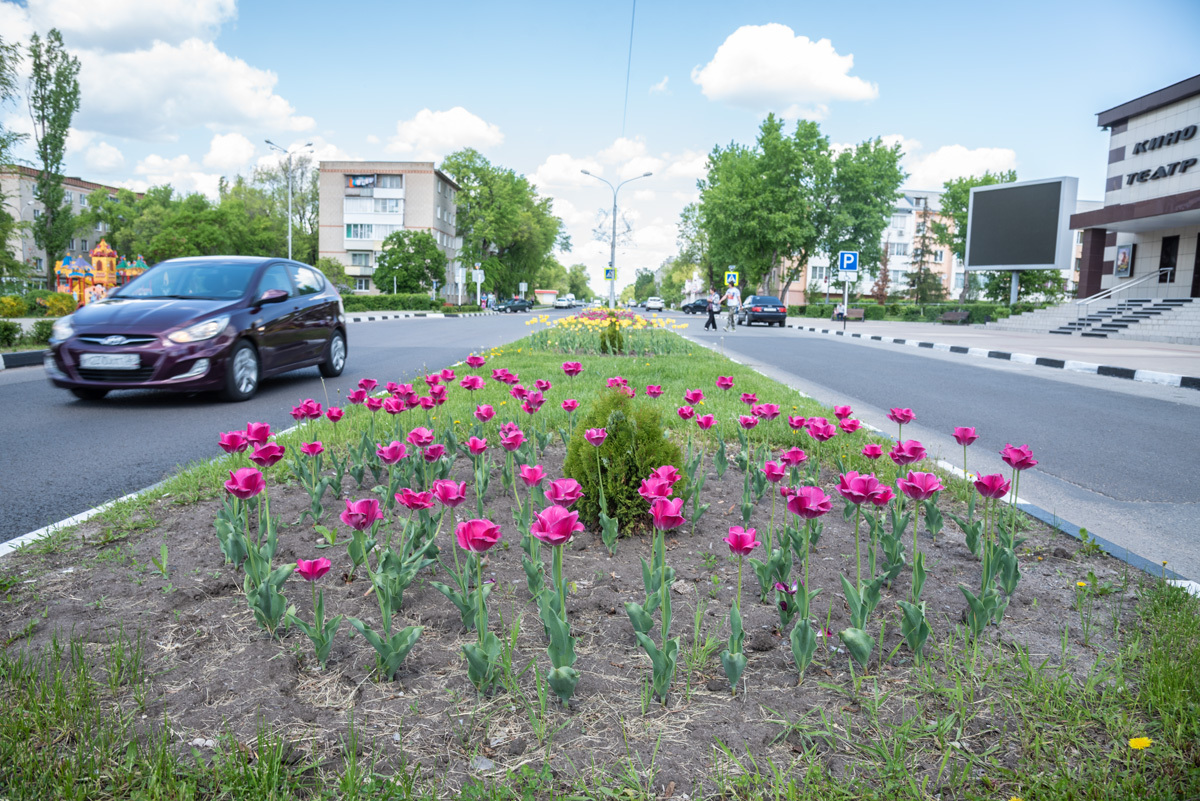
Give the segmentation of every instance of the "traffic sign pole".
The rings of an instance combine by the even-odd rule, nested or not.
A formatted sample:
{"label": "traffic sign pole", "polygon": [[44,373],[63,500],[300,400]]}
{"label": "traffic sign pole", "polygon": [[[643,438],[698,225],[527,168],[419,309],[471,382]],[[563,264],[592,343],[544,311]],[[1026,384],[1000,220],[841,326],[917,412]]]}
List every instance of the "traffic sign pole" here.
{"label": "traffic sign pole", "polygon": [[[859,254],[857,251],[840,251],[838,255],[838,274],[843,283],[844,290],[843,311],[843,330],[845,332],[848,314],[848,304],[849,288],[851,280],[857,283]],[[828,292],[828,281],[827,283],[827,294]]]}

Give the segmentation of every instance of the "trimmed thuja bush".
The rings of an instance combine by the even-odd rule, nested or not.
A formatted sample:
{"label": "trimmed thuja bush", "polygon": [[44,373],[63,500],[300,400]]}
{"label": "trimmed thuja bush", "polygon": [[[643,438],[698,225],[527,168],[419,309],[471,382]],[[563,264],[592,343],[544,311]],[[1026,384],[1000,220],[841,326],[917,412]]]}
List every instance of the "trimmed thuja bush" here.
{"label": "trimmed thuja bush", "polygon": [[[629,388],[616,386],[599,394],[589,412],[576,422],[569,444],[564,470],[567,475],[580,483],[584,493],[578,507],[584,520],[595,523],[599,518],[601,493],[597,475],[602,477],[604,494],[609,514],[617,520],[622,533],[627,533],[648,519],[646,502],[638,494],[639,483],[659,466],[674,465],[682,471],[682,457],[679,447],[667,437],[658,411],[640,398],[631,397]],[[608,433],[601,445],[595,446],[586,440],[585,432],[602,428]]]}

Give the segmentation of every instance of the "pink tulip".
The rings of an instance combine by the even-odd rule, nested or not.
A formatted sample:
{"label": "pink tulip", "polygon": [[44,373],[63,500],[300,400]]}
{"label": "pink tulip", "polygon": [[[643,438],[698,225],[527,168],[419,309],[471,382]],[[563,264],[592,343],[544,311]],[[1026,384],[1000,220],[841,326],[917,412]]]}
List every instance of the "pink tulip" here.
{"label": "pink tulip", "polygon": [[677,413],[682,420],[691,420],[695,415],[695,411],[693,407],[685,405],[678,408]]}
{"label": "pink tulip", "polygon": [[543,468],[539,465],[532,466],[528,465],[522,465],[519,469],[519,477],[525,486],[532,489],[544,480],[546,474]]}
{"label": "pink tulip", "polygon": [[891,408],[887,415],[888,419],[900,425],[911,423],[915,419],[915,415],[912,409],[908,408]]}
{"label": "pink tulip", "polygon": [[300,449],[302,453],[308,456],[316,456],[324,452],[323,442],[318,441],[310,443],[302,443]]}
{"label": "pink tulip", "polygon": [[836,406],[834,408],[835,417],[840,420],[844,420],[852,415],[852,410],[850,406],[846,405]]}
{"label": "pink tulip", "polygon": [[687,404],[692,405],[698,404],[700,401],[704,399],[704,395],[702,391],[698,389],[685,390],[684,396]]}
{"label": "pink tulip", "polygon": [[982,475],[974,481],[974,485],[978,491],[983,497],[991,499],[997,499],[1005,497],[1009,492],[1011,487],[1010,482],[1006,481],[1001,474]]}
{"label": "pink tulip", "polygon": [[246,500],[259,494],[265,489],[265,481],[260,471],[249,467],[230,472],[230,479],[225,482],[224,486],[229,493],[242,500]]}
{"label": "pink tulip", "polygon": [[578,522],[579,512],[573,512],[562,506],[552,505],[536,515],[529,532],[539,540],[553,546],[563,545],[571,539],[574,534],[584,530],[584,526]]}
{"label": "pink tulip", "polygon": [[627,379],[621,376],[615,376],[607,379],[606,383],[608,388],[615,388],[627,386]]}
{"label": "pink tulip", "polygon": [[476,369],[482,367],[486,364],[486,360],[482,357],[477,355],[471,355],[466,358],[466,362],[469,367]]}
{"label": "pink tulip", "polygon": [[780,482],[785,477],[785,467],[783,463],[772,461],[766,461],[763,466],[762,471],[769,482],[774,483]]}
{"label": "pink tulip", "polygon": [[456,540],[459,547],[465,550],[478,553],[485,552],[499,542],[502,537],[502,533],[499,526],[485,519],[472,519],[458,524],[455,531]]}
{"label": "pink tulip", "polygon": [[758,422],[758,418],[747,415],[741,415],[739,418],[739,425],[746,430],[750,430],[757,426]]}
{"label": "pink tulip", "polygon": [[733,376],[719,376],[716,380],[716,387],[723,390],[728,390],[732,388],[734,384]]}
{"label": "pink tulip", "polygon": [[805,428],[807,422],[807,418],[802,416],[788,416],[788,424],[791,429],[795,431]]}
{"label": "pink tulip", "polygon": [[583,371],[583,365],[579,362],[564,362],[562,366],[563,372],[569,377],[574,377],[578,375]]}
{"label": "pink tulip", "polygon": [[832,507],[832,499],[823,492],[819,487],[811,486],[805,486],[800,488],[788,499],[787,506],[791,512],[805,519],[815,519],[829,512]]}
{"label": "pink tulip", "polygon": [[682,479],[682,476],[674,465],[668,465],[659,466],[652,472],[651,477],[657,478],[665,481],[672,486]]}
{"label": "pink tulip", "polygon": [[309,560],[297,559],[297,563],[296,572],[305,580],[314,582],[323,576],[331,569],[332,565],[331,561],[327,558],[322,557],[314,560]]}
{"label": "pink tulip", "polygon": [[347,398],[348,402],[354,405],[363,405],[368,398],[368,394],[365,390],[359,389],[348,393]]}
{"label": "pink tulip", "polygon": [[285,453],[286,449],[278,444],[269,442],[263,445],[256,447],[249,458],[253,462],[263,467],[269,467],[281,460]]}
{"label": "pink tulip", "polygon": [[395,493],[394,497],[398,503],[413,511],[417,511],[431,508],[434,504],[434,498],[432,492],[416,492],[409,488],[404,488],[401,492]]}
{"label": "pink tulip", "polygon": [[509,393],[512,398],[519,400],[523,400],[528,396],[528,392],[522,385],[518,384],[511,387]]}
{"label": "pink tulip", "polygon": [[407,408],[404,399],[393,396],[383,399],[383,410],[390,415],[396,415],[404,412]]}
{"label": "pink tulip", "polygon": [[434,434],[430,429],[423,427],[417,427],[410,431],[406,439],[408,443],[418,448],[423,448],[428,446],[433,443],[434,438]]}
{"label": "pink tulip", "polygon": [[926,458],[926,452],[921,443],[915,440],[909,440],[896,443],[892,449],[888,454],[892,461],[898,466],[903,466],[912,464]]}
{"label": "pink tulip", "polygon": [[510,374],[506,368],[497,368],[492,370],[492,378],[500,383],[505,383],[507,378]]}
{"label": "pink tulip", "polygon": [[870,497],[870,501],[877,507],[884,507],[896,497],[894,491],[889,487],[885,485],[880,485],[876,492]]}
{"label": "pink tulip", "polygon": [[424,450],[423,455],[424,460],[429,463],[435,462],[441,459],[444,455],[446,450],[443,444],[438,443],[431,445]]}
{"label": "pink tulip", "polygon": [[473,414],[480,422],[485,423],[489,421],[493,418],[495,413],[493,407],[485,404],[486,405],[479,405]]}
{"label": "pink tulip", "polygon": [[652,398],[657,398],[661,396],[663,392],[661,385],[646,385],[645,391],[648,396]]}
{"label": "pink tulip", "polygon": [[586,441],[596,447],[601,447],[607,436],[607,431],[603,428],[595,428],[586,430],[585,435]]}
{"label": "pink tulip", "polygon": [[253,423],[248,423],[246,429],[246,439],[250,444],[258,446],[265,444],[271,435],[269,424],[258,422]]}
{"label": "pink tulip", "polygon": [[715,423],[715,417],[711,414],[706,414],[696,418],[696,422],[698,427],[703,430],[708,430],[712,428]]}
{"label": "pink tulip", "polygon": [[345,510],[341,513],[340,518],[344,524],[356,530],[363,531],[369,528],[377,521],[383,520],[383,516],[380,512],[378,499],[372,498],[355,501],[345,500]]}
{"label": "pink tulip", "polygon": [[582,488],[575,479],[564,478],[550,482],[548,488],[544,491],[544,495],[551,503],[569,507],[583,496]]}
{"label": "pink tulip", "polygon": [[965,447],[971,445],[977,438],[976,428],[972,427],[955,427],[953,433],[954,438],[958,444]]}
{"label": "pink tulip", "polygon": [[290,412],[291,417],[298,422],[307,418],[307,409],[302,405],[297,405],[292,408]]}
{"label": "pink tulip", "polygon": [[447,479],[434,481],[431,487],[432,493],[437,501],[446,507],[453,508],[465,502],[466,483]]}
{"label": "pink tulip", "polygon": [[452,383],[456,378],[455,371],[449,368],[445,368],[440,373],[441,380],[446,383]]}
{"label": "pink tulip", "polygon": [[418,399],[418,405],[425,410],[431,410],[437,405],[432,396],[423,396]]}
{"label": "pink tulip", "polygon": [[473,436],[469,438],[467,442],[469,453],[476,456],[483,454],[487,449],[487,440]]}
{"label": "pink tulip", "polygon": [[501,444],[504,449],[510,452],[517,450],[523,444],[525,437],[521,430],[517,429],[506,432],[501,434]]}
{"label": "pink tulip", "polygon": [[375,379],[369,378],[362,378],[358,383],[358,387],[364,391],[368,392],[368,393],[377,387],[378,383]]}
{"label": "pink tulip", "polygon": [[678,497],[672,500],[664,498],[657,498],[651,505],[652,524],[657,530],[667,531],[683,525],[688,521],[681,514],[683,499]]}
{"label": "pink tulip", "polygon": [[561,405],[564,411],[572,413],[578,408],[579,404],[577,400],[573,399],[568,399],[563,401]]}
{"label": "pink tulip", "polygon": [[756,529],[734,525],[729,528],[728,536],[724,539],[733,554],[741,556],[749,555],[755,548],[761,545],[756,536]]}
{"label": "pink tulip", "polygon": [[808,459],[806,453],[801,449],[793,446],[790,450],[780,453],[780,460],[784,463],[790,466],[798,466]]}
{"label": "pink tulip", "polygon": [[394,396],[406,398],[415,394],[412,384],[402,384],[390,382],[387,385],[387,391]]}
{"label": "pink tulip", "polygon": [[819,442],[825,442],[833,438],[837,434],[837,429],[831,424],[823,418],[810,418],[808,422],[807,429],[808,433],[811,437]]}
{"label": "pink tulip", "polygon": [[520,431],[520,427],[517,423],[510,421],[502,423],[499,427],[499,432],[502,436],[508,434],[515,432]]}
{"label": "pink tulip", "polygon": [[408,456],[406,445],[396,441],[394,441],[387,445],[378,445],[376,449],[376,453],[381,462],[388,465],[395,465]]}
{"label": "pink tulip", "polygon": [[372,412],[377,412],[383,407],[383,399],[376,397],[368,397],[365,402],[365,405],[368,410]]}
{"label": "pink tulip", "polygon": [[336,423],[342,419],[344,415],[344,411],[341,407],[331,406],[326,411],[326,416],[331,422]]}
{"label": "pink tulip", "polygon": [[919,501],[923,501],[933,497],[936,493],[944,488],[936,474],[909,471],[906,478],[899,478],[896,482],[897,488],[911,499]]}
{"label": "pink tulip", "polygon": [[219,446],[227,453],[243,452],[248,448],[249,443],[244,432],[240,431],[232,431],[219,434]]}
{"label": "pink tulip", "polygon": [[553,385],[549,380],[541,379],[537,379],[535,382],[535,386],[538,391],[544,393],[550,390]]}
{"label": "pink tulip", "polygon": [[861,475],[855,471],[849,471],[840,476],[839,483],[837,490],[840,495],[854,504],[858,505],[870,501],[882,486],[873,474]]}
{"label": "pink tulip", "polygon": [[743,393],[740,398],[741,402],[746,404],[752,406],[757,403],[757,399],[756,394],[752,393]]}
{"label": "pink tulip", "polygon": [[1038,464],[1037,460],[1033,459],[1031,449],[1026,445],[1017,447],[1007,443],[1005,447],[1000,453],[1004,462],[1016,470],[1021,471],[1032,467]]}
{"label": "pink tulip", "polygon": [[853,433],[861,427],[861,422],[856,419],[843,419],[839,421],[839,427],[845,434]]}
{"label": "pink tulip", "polygon": [[477,375],[466,375],[460,382],[461,387],[469,391],[473,391],[483,389],[485,385],[484,379]]}
{"label": "pink tulip", "polygon": [[307,399],[301,404],[305,411],[307,419],[318,419],[322,416],[323,408],[321,404],[312,399]]}
{"label": "pink tulip", "polygon": [[873,443],[863,446],[862,455],[869,459],[875,460],[882,457],[883,451],[880,445]]}
{"label": "pink tulip", "polygon": [[669,497],[673,491],[671,483],[660,478],[652,476],[643,480],[638,491],[639,495],[648,503],[652,503],[655,499]]}
{"label": "pink tulip", "polygon": [[440,375],[434,374],[426,375],[423,379],[427,385],[427,386],[432,387],[439,384],[441,380]]}
{"label": "pink tulip", "polygon": [[752,407],[752,414],[760,419],[767,420],[773,420],[779,417],[780,413],[780,408],[777,404],[767,403],[762,404],[758,404]]}

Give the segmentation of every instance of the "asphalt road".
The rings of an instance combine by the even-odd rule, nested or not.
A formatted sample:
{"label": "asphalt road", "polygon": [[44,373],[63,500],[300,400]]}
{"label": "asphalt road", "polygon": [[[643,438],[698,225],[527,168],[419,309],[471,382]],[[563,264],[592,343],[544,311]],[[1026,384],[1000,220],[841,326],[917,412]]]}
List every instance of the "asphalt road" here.
{"label": "asphalt road", "polygon": [[244,403],[223,403],[209,396],[140,391],[115,391],[99,402],[79,402],[68,392],[51,386],[41,366],[0,370],[0,543],[150,485],[172,474],[179,466],[220,455],[216,439],[220,432],[243,427],[250,421],[268,422],[275,431],[293,426],[290,410],[298,401],[310,397],[337,405],[362,377],[402,381],[461,360],[474,351],[511,341],[527,335],[527,314],[442,319],[411,318],[394,321],[351,324],[348,333],[349,357],[344,375],[323,385],[315,367],[265,381],[256,397]]}
{"label": "asphalt road", "polygon": [[1155,562],[1169,560],[1169,567],[1187,578],[1200,579],[1200,494],[1196,468],[1200,445],[1200,393],[1186,390],[957,355],[764,327],[740,328],[732,334],[702,332],[702,318],[682,316],[692,323],[687,334],[827,404],[851,404],[857,417],[895,436],[896,426],[885,417],[890,407],[912,407],[918,418],[904,429],[904,439],[919,439],[931,453],[961,467],[964,453],[951,436],[954,426],[976,426],[980,436],[966,454],[970,471],[1010,473],[998,454],[1006,443],[1030,445],[1039,464],[1021,476],[1021,498]]}

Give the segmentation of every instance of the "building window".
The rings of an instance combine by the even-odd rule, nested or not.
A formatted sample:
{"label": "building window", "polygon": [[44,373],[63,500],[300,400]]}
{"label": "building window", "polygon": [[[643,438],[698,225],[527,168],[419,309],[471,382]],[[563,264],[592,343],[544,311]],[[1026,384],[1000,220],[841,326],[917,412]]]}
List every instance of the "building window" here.
{"label": "building window", "polygon": [[70,191],[64,191],[64,199],[65,203],[69,205],[73,203],[74,199],[74,194]]}
{"label": "building window", "polygon": [[945,259],[945,250],[936,250],[934,257],[934,261],[939,262],[943,262]]}
{"label": "building window", "polygon": [[33,260],[35,268],[39,270],[43,269],[44,262],[42,257],[34,257]]}
{"label": "building window", "polygon": [[909,253],[909,247],[907,243],[888,243],[888,254],[894,256],[907,256]]}
{"label": "building window", "polygon": [[393,214],[403,213],[403,201],[398,198],[374,198],[374,212]]}
{"label": "building window", "polygon": [[437,185],[437,193],[442,195],[443,191],[443,184],[441,180],[438,180]]}
{"label": "building window", "polygon": [[919,236],[925,233],[926,227],[925,222],[917,222],[915,229],[915,235]]}
{"label": "building window", "polygon": [[925,206],[925,198],[921,197],[914,197],[912,201],[914,206],[915,207],[920,208]]}
{"label": "building window", "polygon": [[75,246],[77,241],[73,238],[69,240],[68,250],[73,251],[77,248]]}
{"label": "building window", "polygon": [[370,187],[375,185],[376,176],[372,175],[347,175],[347,186],[351,188]]}
{"label": "building window", "polygon": [[1082,244],[1083,240],[1083,232],[1084,231],[1080,230],[1076,232],[1075,240],[1076,244]]}
{"label": "building window", "polygon": [[440,205],[436,209],[436,218],[439,220],[443,219],[442,218],[442,210]]}
{"label": "building window", "polygon": [[393,175],[378,175],[378,184],[379,188],[394,189],[403,189],[403,175],[391,174]]}
{"label": "building window", "polygon": [[1158,281],[1160,283],[1174,283],[1180,236],[1164,236],[1162,240]]}
{"label": "building window", "polygon": [[86,238],[81,241],[81,250],[85,252],[89,251],[89,242]]}
{"label": "building window", "polygon": [[370,224],[353,223],[345,225],[345,238],[357,240],[371,240],[375,238],[374,231],[374,226]]}
{"label": "building window", "polygon": [[366,277],[357,277],[355,280],[355,291],[369,291],[371,288],[371,279]]}
{"label": "building window", "polygon": [[1074,261],[1074,271],[1078,273],[1081,269],[1082,261],[1081,257],[1076,257]]}
{"label": "building window", "polygon": [[891,222],[892,227],[903,230],[906,227],[906,215],[893,215]]}
{"label": "building window", "polygon": [[351,265],[357,267],[371,267],[371,252],[351,252],[350,255],[351,261]]}
{"label": "building window", "polygon": [[[81,208],[87,208],[89,204],[88,199],[86,195],[80,192],[79,199],[79,204]],[[110,196],[110,200],[115,200],[115,197]]]}
{"label": "building window", "polygon": [[959,272],[954,274],[954,287],[956,290],[960,290],[964,288],[965,280],[965,273]]}
{"label": "building window", "polygon": [[42,209],[34,208],[33,212],[33,216],[35,220],[40,218],[42,214]]}

